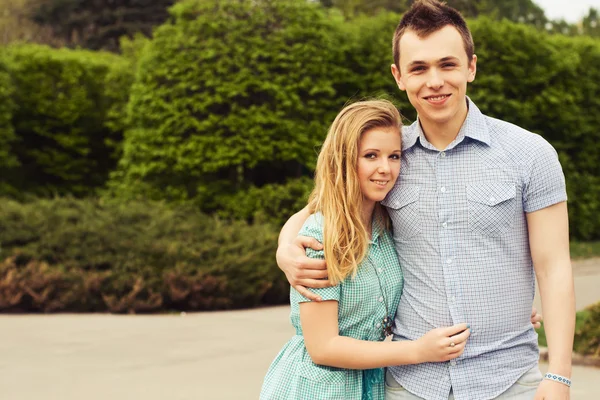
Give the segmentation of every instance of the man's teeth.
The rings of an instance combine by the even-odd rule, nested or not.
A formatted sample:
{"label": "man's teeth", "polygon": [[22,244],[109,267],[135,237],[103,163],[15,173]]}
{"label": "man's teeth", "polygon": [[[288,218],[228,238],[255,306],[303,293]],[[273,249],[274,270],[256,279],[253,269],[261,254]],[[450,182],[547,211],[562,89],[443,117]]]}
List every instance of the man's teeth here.
{"label": "man's teeth", "polygon": [[430,97],[428,98],[429,100],[438,101],[442,100],[448,97],[448,95],[441,95],[443,96]]}

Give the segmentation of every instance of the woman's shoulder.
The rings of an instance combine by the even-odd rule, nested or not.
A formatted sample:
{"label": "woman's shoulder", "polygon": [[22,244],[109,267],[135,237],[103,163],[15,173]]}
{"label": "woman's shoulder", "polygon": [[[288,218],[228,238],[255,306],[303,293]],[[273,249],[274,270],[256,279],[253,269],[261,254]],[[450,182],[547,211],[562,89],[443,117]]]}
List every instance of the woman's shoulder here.
{"label": "woman's shoulder", "polygon": [[300,236],[307,236],[312,237],[316,239],[321,242],[323,241],[323,232],[324,216],[319,212],[310,215],[305,222],[302,227],[299,233]]}

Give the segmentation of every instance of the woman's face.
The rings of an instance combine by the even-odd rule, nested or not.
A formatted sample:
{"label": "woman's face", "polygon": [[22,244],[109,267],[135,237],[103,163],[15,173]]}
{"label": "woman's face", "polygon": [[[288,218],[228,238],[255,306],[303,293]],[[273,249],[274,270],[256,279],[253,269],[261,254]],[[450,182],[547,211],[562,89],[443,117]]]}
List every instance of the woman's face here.
{"label": "woman's face", "polygon": [[398,128],[389,127],[387,128],[374,128],[363,133],[359,144],[358,163],[357,170],[361,191],[367,206],[373,205],[377,202],[383,200],[394,185],[400,170],[401,142],[401,135]]}

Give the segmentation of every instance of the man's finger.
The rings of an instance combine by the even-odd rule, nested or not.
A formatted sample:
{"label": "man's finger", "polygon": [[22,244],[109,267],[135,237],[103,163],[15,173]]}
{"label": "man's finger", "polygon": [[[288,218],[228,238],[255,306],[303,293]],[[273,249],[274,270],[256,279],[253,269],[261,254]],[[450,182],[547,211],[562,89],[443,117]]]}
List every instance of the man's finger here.
{"label": "man's finger", "polygon": [[298,279],[298,284],[304,287],[313,288],[323,288],[330,287],[332,286],[329,280],[323,279]]}
{"label": "man's finger", "polygon": [[328,273],[326,269],[322,270],[305,269],[303,270],[298,271],[297,275],[297,279],[299,280],[306,279],[317,279],[326,280],[328,277]]}
{"label": "man's finger", "polygon": [[309,247],[313,249],[314,250],[321,250],[323,249],[323,245],[313,237],[302,236],[298,236],[294,241],[294,243],[298,244],[305,248]]}
{"label": "man's finger", "polygon": [[297,285],[293,287],[303,296],[313,301],[319,302],[322,301],[322,298],[316,294],[310,291],[306,288],[305,287],[300,285]]}
{"label": "man's finger", "polygon": [[304,269],[317,270],[324,270],[327,268],[326,261],[322,259],[304,257],[296,264],[296,268],[306,270]]}

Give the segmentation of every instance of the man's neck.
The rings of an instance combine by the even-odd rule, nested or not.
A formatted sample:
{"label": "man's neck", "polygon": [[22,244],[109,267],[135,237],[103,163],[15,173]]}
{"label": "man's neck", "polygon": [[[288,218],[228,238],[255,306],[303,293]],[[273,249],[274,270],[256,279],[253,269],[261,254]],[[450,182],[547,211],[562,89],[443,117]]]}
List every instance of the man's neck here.
{"label": "man's neck", "polygon": [[456,116],[449,121],[444,123],[438,124],[433,121],[423,120],[419,117],[419,122],[426,138],[429,143],[439,150],[444,150],[451,142],[455,140],[466,119],[468,112],[468,107],[466,104],[464,108],[458,112]]}

